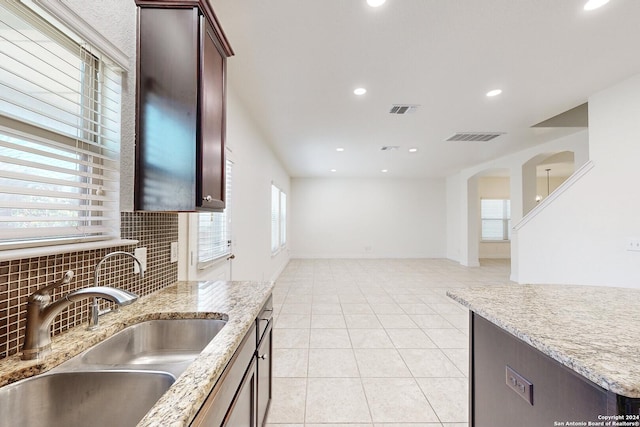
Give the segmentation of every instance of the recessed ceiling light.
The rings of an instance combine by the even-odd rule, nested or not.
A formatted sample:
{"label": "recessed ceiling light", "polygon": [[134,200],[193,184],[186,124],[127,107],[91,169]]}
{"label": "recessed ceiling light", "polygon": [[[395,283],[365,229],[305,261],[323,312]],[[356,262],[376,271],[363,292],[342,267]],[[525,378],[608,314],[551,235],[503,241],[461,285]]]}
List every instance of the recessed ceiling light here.
{"label": "recessed ceiling light", "polygon": [[378,7],[385,3],[386,0],[367,0],[367,4],[372,7]]}
{"label": "recessed ceiling light", "polygon": [[603,6],[609,2],[609,0],[589,0],[584,6],[584,11],[589,11],[594,10]]}
{"label": "recessed ceiling light", "polygon": [[381,171],[382,173],[386,173],[389,171],[386,169],[382,169]]}
{"label": "recessed ceiling light", "polygon": [[335,151],[339,152],[343,152],[345,149],[341,147],[335,149],[337,150]]}
{"label": "recessed ceiling light", "polygon": [[358,88],[354,90],[354,94],[359,95],[363,95],[368,91],[364,88]]}
{"label": "recessed ceiling light", "polygon": [[411,153],[414,153],[418,151],[418,149],[414,147],[411,148],[410,147],[408,151]]}
{"label": "recessed ceiling light", "polygon": [[502,92],[502,90],[500,89],[495,89],[488,92],[487,92],[486,96],[491,97],[493,97],[501,94]]}
{"label": "recessed ceiling light", "polygon": [[330,172],[337,172],[337,170],[335,169],[331,169]]}

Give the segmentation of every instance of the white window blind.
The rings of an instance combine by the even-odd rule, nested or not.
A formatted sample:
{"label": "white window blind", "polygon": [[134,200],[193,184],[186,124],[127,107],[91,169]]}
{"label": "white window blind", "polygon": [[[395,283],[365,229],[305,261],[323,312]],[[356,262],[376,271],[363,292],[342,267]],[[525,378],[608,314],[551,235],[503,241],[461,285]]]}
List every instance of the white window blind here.
{"label": "white window blind", "polygon": [[510,240],[511,221],[510,218],[510,200],[506,199],[482,199],[481,204],[482,240],[487,241],[503,241]]}
{"label": "white window blind", "polygon": [[287,198],[285,192],[280,192],[280,245],[281,247],[285,246],[286,242],[287,235],[286,224],[287,215],[286,202]]}
{"label": "white window blind", "polygon": [[272,184],[271,189],[271,249],[272,253],[276,253],[279,248],[279,237],[280,233],[279,228],[279,210],[280,192],[279,188]]}
{"label": "white window blind", "polygon": [[286,194],[276,186],[272,184],[271,189],[271,250],[275,255],[281,248],[285,246],[287,234],[286,231]]}
{"label": "white window blind", "polygon": [[119,166],[121,75],[120,70],[109,66],[106,59],[75,35],[56,28],[18,2],[0,0],[0,249],[87,241],[119,237]]}
{"label": "white window blind", "polygon": [[225,257],[231,254],[231,220],[232,198],[232,182],[233,164],[230,160],[226,160],[225,169],[225,208],[223,212],[198,213],[198,268],[202,269],[207,267],[220,258]]}

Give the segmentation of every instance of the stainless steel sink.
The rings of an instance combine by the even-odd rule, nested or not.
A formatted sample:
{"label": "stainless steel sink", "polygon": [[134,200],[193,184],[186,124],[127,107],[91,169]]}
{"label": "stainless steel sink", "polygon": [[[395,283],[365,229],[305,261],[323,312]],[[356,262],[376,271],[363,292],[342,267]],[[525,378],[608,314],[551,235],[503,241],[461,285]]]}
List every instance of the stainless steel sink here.
{"label": "stainless steel sink", "polygon": [[213,319],[172,319],[147,321],[129,327],[116,334],[61,365],[55,370],[90,369],[145,369],[169,372],[178,377],[227,323],[223,320]]}
{"label": "stainless steel sink", "polygon": [[40,375],[11,384],[0,389],[0,426],[13,427],[71,427],[75,426],[110,427],[135,426],[176,380],[172,375],[162,372],[138,371],[93,371],[91,372],[64,372]]}

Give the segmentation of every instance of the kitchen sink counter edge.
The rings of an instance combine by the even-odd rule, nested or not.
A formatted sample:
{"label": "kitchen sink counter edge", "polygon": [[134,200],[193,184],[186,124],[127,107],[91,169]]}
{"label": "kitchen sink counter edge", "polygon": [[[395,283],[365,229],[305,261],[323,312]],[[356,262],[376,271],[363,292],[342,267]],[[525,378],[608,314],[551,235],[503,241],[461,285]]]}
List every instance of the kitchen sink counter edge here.
{"label": "kitchen sink counter edge", "polygon": [[101,317],[99,330],[90,331],[82,324],[52,338],[52,353],[41,360],[24,361],[17,355],[4,359],[0,363],[0,386],[46,372],[85,350],[129,326],[148,320],[207,318],[222,319],[228,322],[202,352],[139,423],[138,427],[159,426],[188,426],[205,400],[269,296],[274,286],[274,282],[245,282],[203,281],[199,282],[179,282],[140,299],[135,303]]}
{"label": "kitchen sink counter edge", "polygon": [[607,390],[631,398],[640,398],[640,343],[640,289],[574,285],[496,285],[448,290],[447,295],[500,328],[530,345],[563,365]]}

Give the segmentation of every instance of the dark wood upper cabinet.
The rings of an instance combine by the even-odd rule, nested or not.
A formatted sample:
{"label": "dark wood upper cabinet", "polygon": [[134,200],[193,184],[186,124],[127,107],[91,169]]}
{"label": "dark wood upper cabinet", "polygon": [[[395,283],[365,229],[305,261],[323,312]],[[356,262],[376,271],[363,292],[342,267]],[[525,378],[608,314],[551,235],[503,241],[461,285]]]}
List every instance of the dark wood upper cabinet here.
{"label": "dark wood upper cabinet", "polygon": [[225,168],[226,60],[233,52],[212,10],[207,1],[170,1],[138,0],[138,38],[135,203],[135,210],[165,211],[223,210],[225,206]]}

